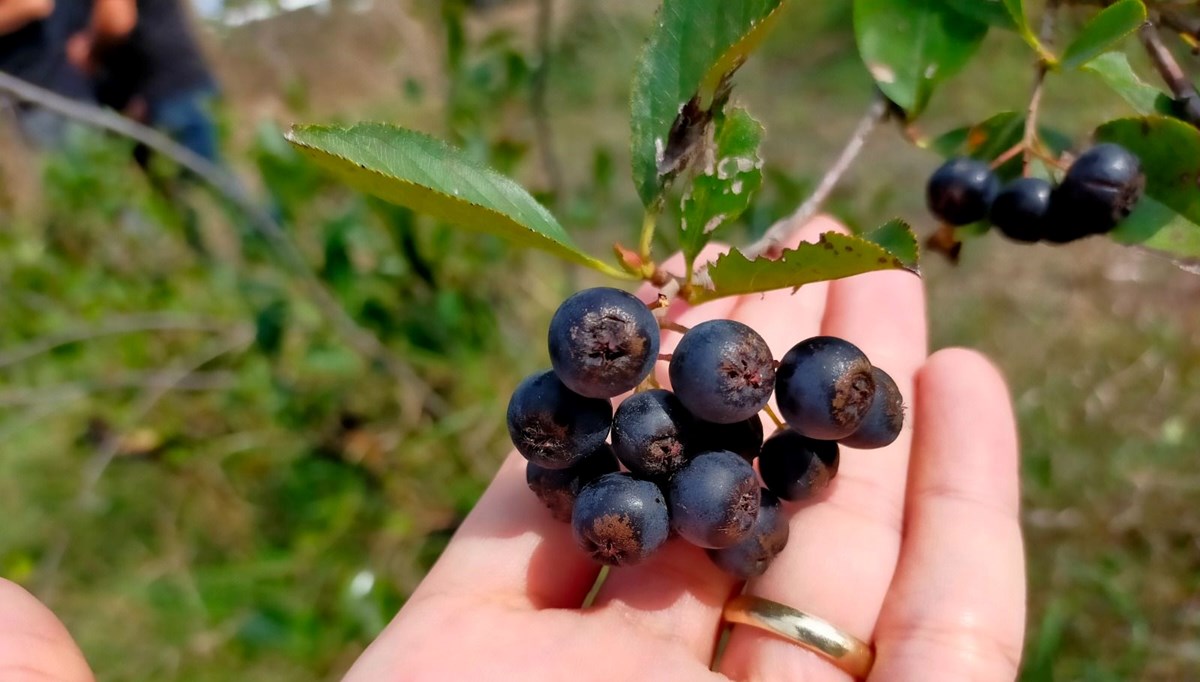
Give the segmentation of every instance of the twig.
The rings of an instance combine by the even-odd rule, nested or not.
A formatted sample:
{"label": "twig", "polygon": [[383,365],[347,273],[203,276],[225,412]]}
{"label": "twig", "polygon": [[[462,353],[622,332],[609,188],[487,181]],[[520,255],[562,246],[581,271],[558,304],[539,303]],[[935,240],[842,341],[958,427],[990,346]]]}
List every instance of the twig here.
{"label": "twig", "polygon": [[227,328],[216,320],[182,316],[164,313],[146,313],[109,317],[96,326],[69,330],[45,336],[0,353],[0,368],[5,368],[65,345],[107,336],[131,333],[158,331],[218,331]]}
{"label": "twig", "polygon": [[[205,365],[222,356],[248,347],[254,341],[254,329],[248,325],[239,327],[225,337],[214,347],[174,367],[162,371],[160,379],[150,383],[133,408],[129,424],[134,424],[143,420],[174,387]],[[88,506],[103,475],[114,460],[120,446],[120,438],[115,431],[106,437],[84,469],[79,491],[74,501],[75,513],[83,512]],[[53,582],[70,545],[71,535],[69,526],[64,526],[46,554],[39,569],[41,589],[43,595],[53,586]]]}
{"label": "twig", "polygon": [[[1045,79],[1049,66],[1045,58],[1039,57],[1035,69],[1035,79],[1025,121],[1024,133],[1022,142],[1024,151],[1022,165],[1022,174],[1027,176],[1030,171],[1030,167],[1033,157],[1032,151],[1038,140],[1038,132],[1037,123],[1044,86]],[[1056,14],[1058,7],[1058,0],[1049,0],[1043,11],[1039,33],[1039,42],[1043,47],[1048,46],[1053,37]]]}
{"label": "twig", "polygon": [[1186,120],[1194,126],[1200,127],[1200,95],[1193,84],[1162,40],[1153,21],[1146,21],[1139,30],[1139,38],[1148,55],[1155,65],[1161,77],[1171,91]]}
{"label": "twig", "polygon": [[69,401],[101,391],[117,391],[134,388],[151,389],[169,385],[170,390],[195,392],[228,390],[236,384],[236,373],[223,371],[219,372],[195,372],[183,379],[177,381],[161,372],[137,372],[125,374],[109,379],[71,382],[48,386],[0,390],[0,407],[8,407],[55,402]]}
{"label": "twig", "polygon": [[781,244],[787,242],[792,235],[816,215],[860,153],[869,135],[887,115],[887,99],[877,93],[848,140],[839,157],[828,170],[810,196],[789,216],[774,223],[759,240],[742,250],[746,257],[754,259],[776,248]]}
{"label": "twig", "polygon": [[780,418],[775,411],[770,405],[765,405],[764,410],[777,429],[781,430],[787,428],[785,423]]}
{"label": "twig", "polygon": [[544,174],[549,184],[555,201],[561,201],[564,189],[561,167],[554,144],[550,116],[546,100],[552,48],[551,41],[553,0],[539,0],[536,22],[536,37],[539,63],[531,78],[531,112],[538,140],[539,151]]}
{"label": "twig", "polygon": [[251,226],[271,243],[282,260],[304,284],[312,301],[345,341],[359,353],[378,362],[397,380],[412,386],[424,387],[424,406],[437,416],[447,411],[445,403],[422,382],[411,369],[397,358],[372,334],[358,325],[313,273],[303,254],[271,216],[249,195],[236,177],[159,132],[115,113],[67,98],[0,71],[0,92],[19,100],[31,103],[85,125],[136,141],[171,159],[212,187],[217,193],[236,206],[249,218]]}

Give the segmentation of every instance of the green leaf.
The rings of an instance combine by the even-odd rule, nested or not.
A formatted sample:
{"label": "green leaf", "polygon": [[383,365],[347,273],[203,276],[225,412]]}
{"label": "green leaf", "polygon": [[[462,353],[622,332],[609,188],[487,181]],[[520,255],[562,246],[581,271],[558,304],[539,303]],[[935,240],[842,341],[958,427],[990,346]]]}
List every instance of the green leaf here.
{"label": "green leaf", "polygon": [[1111,89],[1123,98],[1139,113],[1145,115],[1157,113],[1166,114],[1171,113],[1172,99],[1160,90],[1142,81],[1132,68],[1125,53],[1114,51],[1103,54],[1080,67],[1084,71],[1096,75]]}
{"label": "green leaf", "polygon": [[761,258],[751,260],[737,250],[731,251],[719,257],[699,279],[689,298],[694,303],[730,296],[758,293],[787,288],[796,289],[805,284],[836,279],[879,270],[902,269],[917,273],[917,258],[919,250],[916,238],[907,224],[896,220],[860,237],[831,232],[823,234],[816,243],[804,243],[795,249],[787,250],[776,260]]}
{"label": "green leaf", "polygon": [[649,206],[659,198],[665,183],[692,160],[697,144],[702,141],[715,112],[723,103],[722,93],[728,80],[765,35],[777,15],[783,0],[663,0],[655,29],[639,59],[633,82],[631,102],[632,159],[634,181],[642,201]]}
{"label": "green leaf", "polygon": [[1051,63],[1055,63],[1056,59],[1041,43],[1029,22],[1027,13],[1025,9],[1023,0],[1003,0],[1005,6],[1016,25],[1018,34],[1022,37],[1024,41],[1038,53],[1041,58]]}
{"label": "green leaf", "polygon": [[1141,0],[1120,0],[1097,13],[1081,30],[1072,43],[1068,45],[1062,57],[1061,66],[1065,69],[1078,68],[1093,59],[1099,56],[1146,21],[1146,9]]}
{"label": "green leaf", "polygon": [[1194,223],[1200,223],[1200,131],[1180,120],[1162,116],[1147,116],[1110,121],[1097,129],[1095,136],[1098,141],[1120,144],[1138,156],[1146,177],[1146,195]]}
{"label": "green leaf", "polygon": [[1123,221],[1109,236],[1118,243],[1137,246],[1152,252],[1172,259],[1178,265],[1194,272],[1200,272],[1200,226],[1153,199],[1144,196],[1130,216]]}
{"label": "green leaf", "polygon": [[854,0],[854,26],[860,55],[878,85],[888,98],[914,118],[924,109],[936,85],[958,72],[976,52],[988,30],[987,24],[952,9],[941,0]]}
{"label": "green leaf", "polygon": [[305,154],[352,186],[381,198],[467,229],[499,235],[519,245],[543,249],[561,257],[614,276],[628,278],[627,274],[581,251],[551,214],[515,182],[479,164],[454,147],[421,133],[385,124],[367,123],[347,128],[320,126],[294,126],[287,136],[288,140]]}
{"label": "green leaf", "polygon": [[[1023,140],[1026,115],[1012,111],[999,113],[977,124],[952,130],[934,139],[929,148],[945,157],[963,155],[990,161],[994,160]],[[1054,152],[1060,152],[1070,147],[1071,139],[1045,126],[1039,126],[1039,134],[1043,142]],[[1020,176],[1022,169],[1022,158],[1018,155],[996,169],[997,174],[1003,181]]]}
{"label": "green leaf", "polygon": [[762,161],[759,154],[759,147],[764,133],[762,126],[743,109],[738,108],[717,119],[713,153],[705,168],[698,172],[682,201],[681,246],[689,272],[696,256],[717,230],[737,219],[748,207],[752,197],[762,184]]}
{"label": "green leaf", "polygon": [[1003,0],[943,0],[946,4],[955,10],[974,19],[999,28],[1013,29],[1017,27],[1016,22]]}

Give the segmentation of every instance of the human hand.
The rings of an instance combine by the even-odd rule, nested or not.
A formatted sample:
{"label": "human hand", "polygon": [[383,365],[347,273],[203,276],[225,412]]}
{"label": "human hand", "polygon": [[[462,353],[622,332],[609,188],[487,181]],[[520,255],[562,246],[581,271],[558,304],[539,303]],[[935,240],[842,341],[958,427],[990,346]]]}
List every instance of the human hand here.
{"label": "human hand", "polygon": [[[712,318],[735,318],[758,330],[778,358],[797,341],[821,333],[849,339],[896,380],[909,406],[907,426],[893,445],[873,452],[844,449],[838,475],[825,495],[812,503],[791,506],[791,541],[764,576],[750,582],[747,592],[807,611],[875,646],[876,660],[870,680],[1011,680],[1016,678],[1024,629],[1025,592],[1022,542],[1018,522],[1017,444],[1004,381],[987,361],[970,351],[946,350],[927,357],[923,290],[920,280],[906,273],[884,272],[765,295],[719,300],[691,309],[676,303],[670,316],[687,327]],[[408,604],[347,674],[347,682],[382,682],[391,680],[732,679],[846,680],[850,678],[827,661],[790,642],[741,625],[734,628],[717,673],[709,672],[725,603],[741,586],[714,567],[698,548],[673,540],[642,565],[613,570],[589,609],[579,609],[600,569],[575,546],[569,525],[554,520],[525,485],[523,459],[513,453]],[[55,680],[87,680],[86,666],[58,621],[18,588],[0,583],[0,670],[38,670]],[[821,219],[805,227],[797,238],[810,240],[837,225]],[[662,352],[670,352],[680,335],[667,333]]]}

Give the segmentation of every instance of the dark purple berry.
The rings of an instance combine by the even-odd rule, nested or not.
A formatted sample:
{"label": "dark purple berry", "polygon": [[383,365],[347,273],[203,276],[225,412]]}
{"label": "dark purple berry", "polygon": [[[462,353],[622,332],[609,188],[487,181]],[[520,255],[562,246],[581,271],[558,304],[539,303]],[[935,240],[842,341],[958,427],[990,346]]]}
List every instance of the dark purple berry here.
{"label": "dark purple berry", "polygon": [[574,535],[578,545],[596,561],[612,566],[630,566],[642,562],[667,540],[670,530],[668,511],[662,492],[653,482],[635,479],[627,473],[612,473],[602,476],[583,488],[577,497],[571,519]]}
{"label": "dark purple berry", "polygon": [[753,467],[742,456],[726,451],[703,453],[684,466],[670,481],[668,494],[672,526],[684,540],[701,547],[710,548],[728,547],[738,542],[748,535],[758,514],[760,502],[760,487]]}
{"label": "dark purple berry", "polygon": [[1131,213],[1144,192],[1145,180],[1138,157],[1119,145],[1107,143],[1093,147],[1076,159],[1052,196],[1047,241],[1062,243],[1090,235],[1108,232]]}
{"label": "dark purple berry", "polygon": [[649,374],[657,360],[660,343],[659,326],[647,305],[629,293],[618,289],[601,287],[580,291],[564,301],[553,316],[549,329],[549,351],[554,370],[564,384],[577,393],[593,398],[610,398],[633,389]]}
{"label": "dark purple berry", "polygon": [[875,395],[872,404],[861,425],[853,434],[840,440],[842,445],[858,449],[872,449],[885,447],[895,441],[903,426],[904,418],[903,398],[898,387],[890,375],[878,368],[873,368],[873,376],[875,383]]}
{"label": "dark purple berry", "polygon": [[847,341],[836,337],[820,336],[805,340],[793,347],[784,357],[778,370],[776,398],[782,417],[792,429],[806,436],[823,440],[837,440],[850,435],[858,429],[870,408],[874,397],[875,388],[871,364],[861,350]]}
{"label": "dark purple berry", "polygon": [[682,468],[692,453],[690,442],[693,419],[676,396],[667,390],[655,389],[635,394],[620,404],[614,417],[612,436],[613,448],[619,460],[634,474],[648,478],[667,478]]}
{"label": "dark purple berry", "polygon": [[947,160],[930,178],[927,187],[927,205],[933,214],[946,223],[956,226],[966,225],[984,219],[992,201],[999,190],[999,181],[988,164],[980,160],[963,157]]}
{"label": "dark purple berry", "polygon": [[817,440],[803,436],[789,428],[776,433],[765,442],[759,458],[759,470],[764,484],[769,490],[782,499],[790,501],[801,501],[811,498],[826,488],[836,475],[839,464],[839,448],[837,442]]}
{"label": "dark purple berry", "polygon": [[583,487],[603,475],[619,471],[619,464],[608,444],[603,443],[601,447],[572,466],[565,469],[547,469],[531,462],[526,464],[526,480],[529,487],[557,520],[570,522],[575,501]]}
{"label": "dark purple berry", "polygon": [[672,355],[669,372],[673,390],[690,412],[702,420],[723,424],[730,424],[746,420],[760,412],[767,403],[775,385],[774,361],[767,343],[747,325],[731,320],[712,320],[697,325],[685,334]]}
{"label": "dark purple berry", "polygon": [[1040,240],[1046,232],[1046,218],[1048,214],[1053,186],[1042,178],[1025,177],[1016,179],[1004,187],[992,202],[988,219],[1007,237],[1016,241],[1032,243]]}
{"label": "dark purple berry", "polygon": [[583,397],[569,390],[551,370],[527,378],[516,388],[509,402],[507,413],[507,425],[511,439],[518,451],[528,460],[544,468],[561,469],[572,465],[604,444],[612,423],[612,408],[609,400]]}
{"label": "dark purple berry", "polygon": [[709,451],[724,450],[734,452],[751,462],[757,457],[763,442],[764,434],[761,416],[755,415],[749,419],[731,424],[717,424],[710,422],[697,421],[694,440],[697,446]]}
{"label": "dark purple berry", "polygon": [[788,519],[777,496],[765,488],[760,490],[761,500],[758,514],[749,534],[734,545],[724,548],[706,550],[710,559],[725,572],[739,580],[744,580],[762,575],[774,559],[786,546],[789,536],[789,526]]}

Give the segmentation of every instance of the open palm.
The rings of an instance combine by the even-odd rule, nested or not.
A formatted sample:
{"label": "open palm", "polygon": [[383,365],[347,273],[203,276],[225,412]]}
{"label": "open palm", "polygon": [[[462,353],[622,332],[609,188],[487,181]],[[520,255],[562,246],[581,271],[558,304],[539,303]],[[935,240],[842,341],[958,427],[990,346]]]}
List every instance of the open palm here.
{"label": "open palm", "polygon": [[[871,680],[1012,680],[1016,677],[1024,628],[1024,573],[1018,509],[1017,447],[1009,400],[1001,377],[982,357],[968,351],[946,350],[927,357],[923,290],[919,278],[892,271],[808,286],[793,295],[786,291],[675,309],[671,315],[686,327],[713,318],[738,319],[757,330],[780,358],[795,342],[821,333],[847,338],[896,379],[909,407],[906,429],[892,446],[871,452],[844,449],[839,474],[826,494],[810,504],[792,507],[790,543],[764,576],[751,582],[746,591],[814,614],[874,645],[877,656]],[[599,570],[575,545],[568,525],[553,520],[525,485],[523,459],[511,455],[428,577],[346,677],[351,682],[406,680],[679,679],[845,680],[849,678],[826,661],[789,642],[746,627],[735,627],[716,672],[710,672],[725,601],[743,587],[713,567],[700,549],[675,540],[642,565],[612,571],[589,609],[580,608]],[[0,673],[22,665],[21,648],[4,642],[17,609],[33,607],[9,585],[0,620]],[[22,663],[61,681],[85,679],[81,661],[60,670],[41,658]],[[47,612],[23,623],[39,623],[41,640],[66,637]],[[810,240],[836,225],[818,219],[797,237]],[[663,352],[670,352],[680,335],[666,333]]]}

